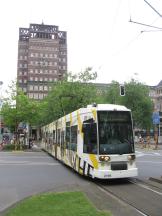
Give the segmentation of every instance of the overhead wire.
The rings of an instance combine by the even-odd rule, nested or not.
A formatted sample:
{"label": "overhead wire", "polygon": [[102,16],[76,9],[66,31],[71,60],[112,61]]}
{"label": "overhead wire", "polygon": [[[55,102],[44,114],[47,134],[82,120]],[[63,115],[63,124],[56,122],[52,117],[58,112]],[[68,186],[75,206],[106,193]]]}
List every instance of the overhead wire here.
{"label": "overhead wire", "polygon": [[159,15],[159,16],[160,17],[156,18],[156,20],[152,22],[152,24],[147,24],[135,21],[131,19],[131,15],[130,18],[129,22],[140,25],[155,29],[157,30],[148,30],[150,31],[146,30],[141,31],[141,33],[145,32],[160,31],[162,30],[162,27],[154,26],[153,23],[156,23],[154,22],[158,20],[157,19],[162,18],[162,16],[150,3],[146,0],[143,1],[155,12],[155,13]]}

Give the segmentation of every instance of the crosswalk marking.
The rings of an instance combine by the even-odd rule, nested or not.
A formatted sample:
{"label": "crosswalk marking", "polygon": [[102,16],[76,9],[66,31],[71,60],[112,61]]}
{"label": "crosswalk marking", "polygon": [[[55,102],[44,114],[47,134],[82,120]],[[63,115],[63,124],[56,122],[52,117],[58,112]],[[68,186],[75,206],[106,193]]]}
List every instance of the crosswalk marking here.
{"label": "crosswalk marking", "polygon": [[162,152],[158,153],[160,152],[146,152],[140,151],[136,151],[136,155],[137,157],[148,156],[162,156]]}

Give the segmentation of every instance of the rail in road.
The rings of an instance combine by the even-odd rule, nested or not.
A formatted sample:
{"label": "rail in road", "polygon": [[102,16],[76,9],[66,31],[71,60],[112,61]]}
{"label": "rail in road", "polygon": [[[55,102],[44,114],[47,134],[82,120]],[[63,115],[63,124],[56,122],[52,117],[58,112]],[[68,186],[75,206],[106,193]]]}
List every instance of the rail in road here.
{"label": "rail in road", "polygon": [[139,179],[130,179],[126,180],[114,180],[108,183],[107,182],[99,181],[96,183],[97,185],[103,193],[107,193],[108,196],[113,196],[113,198],[123,203],[127,207],[131,208],[134,213],[132,213],[132,216],[135,215],[142,216],[161,216],[162,214],[162,204],[161,206],[162,200],[162,186],[160,190],[160,188],[154,187],[150,184],[150,185],[138,180]]}

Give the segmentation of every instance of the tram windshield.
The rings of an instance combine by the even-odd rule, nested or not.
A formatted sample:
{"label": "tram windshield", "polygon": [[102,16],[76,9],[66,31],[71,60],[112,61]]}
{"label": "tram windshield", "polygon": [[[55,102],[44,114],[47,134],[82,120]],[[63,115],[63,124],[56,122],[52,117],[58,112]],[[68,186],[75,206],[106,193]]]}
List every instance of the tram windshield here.
{"label": "tram windshield", "polygon": [[134,152],[134,148],[133,133],[132,126],[131,113],[126,111],[98,111],[98,121],[99,141],[99,154],[123,154],[132,153]]}

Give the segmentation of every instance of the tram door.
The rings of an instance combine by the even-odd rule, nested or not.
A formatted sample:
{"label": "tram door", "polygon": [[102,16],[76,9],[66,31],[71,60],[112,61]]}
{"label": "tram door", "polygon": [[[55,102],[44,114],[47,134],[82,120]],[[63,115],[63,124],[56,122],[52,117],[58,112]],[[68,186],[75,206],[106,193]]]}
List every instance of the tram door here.
{"label": "tram door", "polygon": [[64,138],[64,133],[65,135],[64,131],[61,131],[61,158],[65,157],[64,156],[64,141],[65,143]]}
{"label": "tram door", "polygon": [[54,146],[55,150],[55,156],[57,159],[57,150],[58,140],[58,136],[57,123],[56,124],[56,131],[55,144],[55,148]]}
{"label": "tram door", "polygon": [[53,146],[54,154],[55,156],[55,152],[56,140],[56,130],[53,130]]}

